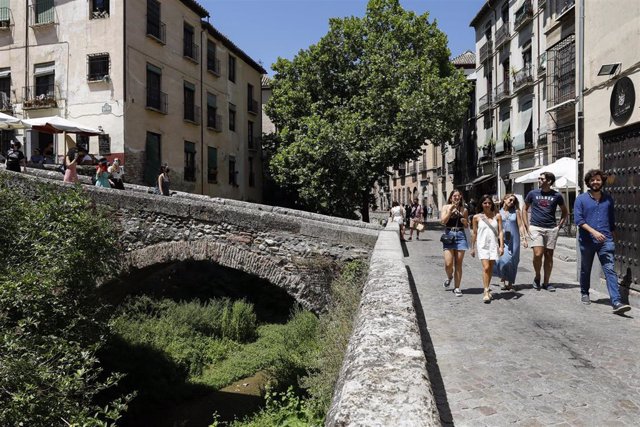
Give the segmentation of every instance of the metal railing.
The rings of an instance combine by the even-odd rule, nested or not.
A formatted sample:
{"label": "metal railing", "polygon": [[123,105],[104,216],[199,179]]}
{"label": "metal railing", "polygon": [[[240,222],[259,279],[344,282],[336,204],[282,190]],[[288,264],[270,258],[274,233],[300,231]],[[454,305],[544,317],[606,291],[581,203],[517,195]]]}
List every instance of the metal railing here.
{"label": "metal railing", "polygon": [[257,101],[252,99],[253,100],[248,101],[248,112],[255,114],[257,114],[259,110],[258,107],[258,103]]}
{"label": "metal railing", "polygon": [[168,95],[165,93],[154,89],[146,88],[146,108],[165,114],[169,113],[168,112]]}
{"label": "metal railing", "polygon": [[7,7],[0,7],[0,30],[7,30],[10,28],[11,24],[11,9]]}
{"label": "metal railing", "polygon": [[29,26],[34,27],[52,25],[56,23],[55,16],[55,11],[54,0],[35,0],[32,5],[28,6],[30,7]]}
{"label": "metal railing", "polygon": [[478,109],[480,113],[482,113],[491,107],[492,103],[492,95],[489,93],[480,98],[478,102]]}
{"label": "metal railing", "polygon": [[253,136],[253,138],[249,139],[248,142],[248,150],[251,151],[258,151],[260,148],[262,144],[262,139],[261,138],[257,136]]}
{"label": "metal railing", "polygon": [[214,57],[215,58],[207,58],[207,71],[208,71],[218,76],[220,75],[220,60]]}
{"label": "metal railing", "polygon": [[544,52],[539,55],[538,60],[537,74],[539,77],[544,74],[546,73],[547,63],[547,52]]}
{"label": "metal railing", "polygon": [[528,22],[532,20],[533,16],[533,11],[532,4],[531,0],[525,0],[524,4],[517,10],[515,14],[514,25],[514,31],[518,30]]}
{"label": "metal railing", "polygon": [[547,86],[548,90],[547,105],[551,107],[574,99],[576,94],[575,87],[576,78],[575,57],[575,36],[572,35],[560,42],[547,52]]}
{"label": "metal railing", "polygon": [[195,62],[199,62],[199,45],[198,45],[194,43],[185,42],[183,45],[183,55],[184,57],[194,61]]}
{"label": "metal railing", "polygon": [[537,147],[540,148],[547,146],[548,142],[548,135],[547,133],[543,133],[538,136],[537,143]]}
{"label": "metal railing", "polygon": [[201,107],[196,105],[191,104],[184,104],[184,115],[183,117],[185,121],[191,122],[195,124],[200,124]]}
{"label": "metal railing", "polygon": [[538,7],[541,9],[543,9],[547,2],[547,0],[538,0]]}
{"label": "metal railing", "polygon": [[166,26],[164,22],[157,20],[147,19],[147,23],[146,34],[151,37],[163,44],[166,44]]}
{"label": "metal railing", "polygon": [[553,161],[563,157],[575,157],[576,151],[575,127],[572,125],[553,130],[552,133]]}
{"label": "metal railing", "polygon": [[481,154],[480,153],[479,159],[483,161],[489,160],[493,158],[495,154],[495,146],[494,144],[490,144],[488,145],[482,146],[480,150]]}
{"label": "metal railing", "polygon": [[522,68],[514,73],[513,80],[513,91],[514,93],[523,88],[533,83],[533,67],[531,64],[527,64]]}
{"label": "metal railing", "polygon": [[509,78],[498,85],[495,90],[495,101],[496,103],[507,98],[510,94],[510,82]]}
{"label": "metal railing", "polygon": [[214,130],[219,132],[222,131],[222,117],[220,114],[217,114],[207,117],[207,128]]}
{"label": "metal railing", "polygon": [[558,18],[562,17],[565,13],[574,8],[575,4],[575,0],[559,0],[556,4],[557,9],[556,10],[556,14]]}
{"label": "metal railing", "polygon": [[412,175],[416,173],[416,166],[414,162],[411,162],[410,166],[409,167],[409,174]]}
{"label": "metal railing", "polygon": [[495,36],[496,42],[495,40],[495,45],[496,49],[498,48],[509,39],[510,35],[509,26],[509,22],[505,22],[498,30],[496,30]]}
{"label": "metal railing", "polygon": [[427,164],[426,160],[421,160],[419,166],[420,173],[421,172],[425,171],[429,168],[427,168]]}
{"label": "metal railing", "polygon": [[47,85],[40,85],[23,87],[23,100],[22,109],[39,109],[54,108],[58,107],[57,102],[61,99],[59,90],[55,84],[51,84]]}
{"label": "metal railing", "polygon": [[484,63],[490,56],[492,52],[492,40],[488,40],[485,44],[480,47],[479,53],[480,63]]}

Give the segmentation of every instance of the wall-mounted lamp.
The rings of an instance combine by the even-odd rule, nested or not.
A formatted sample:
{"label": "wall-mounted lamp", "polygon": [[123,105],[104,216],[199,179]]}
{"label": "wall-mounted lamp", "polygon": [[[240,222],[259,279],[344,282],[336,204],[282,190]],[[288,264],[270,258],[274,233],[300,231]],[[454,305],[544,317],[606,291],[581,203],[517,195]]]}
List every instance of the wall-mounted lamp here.
{"label": "wall-mounted lamp", "polygon": [[619,71],[621,67],[621,63],[615,63],[611,64],[608,64],[602,65],[597,75],[600,76],[604,76],[615,75]]}

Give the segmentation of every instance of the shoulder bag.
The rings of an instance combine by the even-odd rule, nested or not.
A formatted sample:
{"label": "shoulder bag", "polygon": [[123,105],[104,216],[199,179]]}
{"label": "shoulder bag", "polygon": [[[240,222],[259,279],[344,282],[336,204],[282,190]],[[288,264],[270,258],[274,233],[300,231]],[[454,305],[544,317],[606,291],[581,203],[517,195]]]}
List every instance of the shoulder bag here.
{"label": "shoulder bag", "polygon": [[[440,236],[440,240],[443,244],[447,245],[448,244],[452,244],[455,242],[456,236],[445,232]],[[458,227],[460,219],[459,215],[456,221],[456,228]]]}

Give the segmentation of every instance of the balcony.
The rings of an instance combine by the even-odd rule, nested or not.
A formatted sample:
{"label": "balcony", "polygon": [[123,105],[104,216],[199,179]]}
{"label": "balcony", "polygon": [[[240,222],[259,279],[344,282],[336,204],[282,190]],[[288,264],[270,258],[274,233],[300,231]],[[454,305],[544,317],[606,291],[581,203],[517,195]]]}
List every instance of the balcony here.
{"label": "balcony", "polygon": [[214,131],[219,132],[223,131],[222,130],[222,116],[219,114],[215,114],[215,116],[208,117],[207,122],[207,128]]}
{"label": "balcony", "polygon": [[220,76],[220,60],[214,57],[212,58],[208,58],[207,61],[207,71],[217,76]]}
{"label": "balcony", "polygon": [[201,110],[200,106],[194,105],[184,104],[184,114],[183,119],[188,122],[199,125],[200,121]]}
{"label": "balcony", "polygon": [[261,138],[259,137],[255,137],[255,136],[248,140],[248,150],[251,152],[256,152],[260,149],[261,145]]}
{"label": "balcony", "polygon": [[509,39],[510,35],[509,26],[509,22],[505,22],[497,31],[496,29],[495,38],[496,38],[495,47],[497,49]]}
{"label": "balcony", "polygon": [[569,12],[575,8],[575,0],[559,0],[556,4],[557,7],[556,12],[556,19],[559,20],[566,15],[568,15]]}
{"label": "balcony", "polygon": [[416,174],[416,167],[415,163],[412,162],[409,167],[409,174],[411,175]]}
{"label": "balcony", "polygon": [[517,71],[513,74],[513,92],[515,93],[520,90],[524,88],[533,84],[533,67],[531,64],[527,64],[521,69]]}
{"label": "balcony", "polygon": [[483,146],[480,149],[480,153],[479,160],[481,161],[485,161],[492,160],[495,154],[495,145],[491,144]]}
{"label": "balcony", "polygon": [[199,45],[198,45],[194,43],[185,42],[183,45],[183,56],[188,59],[196,63],[200,62],[199,61]]}
{"label": "balcony", "polygon": [[419,164],[419,171],[422,172],[427,171],[427,164],[426,160],[421,160]]}
{"label": "balcony", "polygon": [[570,157],[575,158],[576,151],[575,130],[574,125],[568,126],[556,129],[552,132],[553,162],[563,157]]}
{"label": "balcony", "polygon": [[168,95],[165,93],[158,90],[154,89],[147,88],[146,93],[146,108],[164,114],[168,114]]}
{"label": "balcony", "polygon": [[505,80],[505,81],[498,85],[495,90],[495,102],[498,103],[502,101],[503,100],[507,99],[510,94],[510,82],[509,80]]}
{"label": "balcony", "polygon": [[539,78],[540,77],[545,74],[546,74],[546,70],[547,54],[548,53],[544,52],[543,53],[539,55],[538,60],[537,74]]}
{"label": "balcony", "polygon": [[23,110],[31,110],[40,109],[57,108],[57,102],[61,99],[59,90],[55,85],[51,84],[52,85],[40,85],[25,87],[23,87],[23,104],[22,106]]}
{"label": "balcony", "polygon": [[0,91],[0,112],[7,113],[10,115],[13,115],[13,104],[11,101],[10,97],[4,92]]}
{"label": "balcony", "polygon": [[9,30],[11,26],[11,9],[7,7],[0,7],[0,31],[7,30]]}
{"label": "balcony", "polygon": [[149,20],[148,18],[147,23],[146,35],[150,37],[162,44],[166,44],[166,27],[165,23],[159,20]]}
{"label": "balcony", "polygon": [[482,113],[490,108],[492,104],[492,95],[489,93],[479,99],[478,104],[479,113]]}
{"label": "balcony", "polygon": [[515,14],[514,27],[514,31],[518,31],[521,28],[526,24],[532,20],[533,16],[533,11],[532,4],[531,0],[525,0],[524,4],[517,10]]}
{"label": "balcony", "polygon": [[479,52],[480,64],[484,63],[490,56],[493,50],[492,47],[492,40],[488,40],[480,49]]}
{"label": "balcony", "polygon": [[547,133],[543,133],[538,136],[537,145],[538,148],[542,148],[547,146],[548,142],[548,135]]}
{"label": "balcony", "polygon": [[54,0],[36,0],[29,7],[29,26],[35,29],[38,28],[50,26],[56,24]]}
{"label": "balcony", "polygon": [[258,113],[259,109],[258,107],[258,103],[256,100],[250,99],[252,100],[248,100],[248,112],[254,114],[254,115]]}

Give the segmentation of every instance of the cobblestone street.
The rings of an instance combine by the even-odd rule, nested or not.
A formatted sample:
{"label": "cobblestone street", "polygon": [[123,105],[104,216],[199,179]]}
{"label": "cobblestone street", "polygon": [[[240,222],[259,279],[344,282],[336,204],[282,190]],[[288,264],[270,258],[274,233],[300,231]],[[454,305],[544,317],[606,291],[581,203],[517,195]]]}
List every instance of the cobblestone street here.
{"label": "cobblestone street", "polygon": [[498,426],[515,424],[523,426],[604,426],[640,424],[640,320],[640,310],[633,308],[625,317],[612,314],[605,288],[599,284],[591,295],[592,305],[581,304],[579,286],[575,279],[575,263],[556,259],[551,281],[558,290],[554,293],[532,289],[533,270],[530,249],[522,248],[516,291],[500,291],[499,280],[494,277],[491,286],[495,299],[491,304],[482,304],[481,262],[467,253],[464,262],[462,285],[463,297],[455,297],[451,288],[443,288],[442,283],[445,277],[439,230],[430,228],[420,239],[404,243],[406,265],[419,303],[417,309],[423,333],[423,342],[429,363],[430,376],[444,425],[471,426]]}

